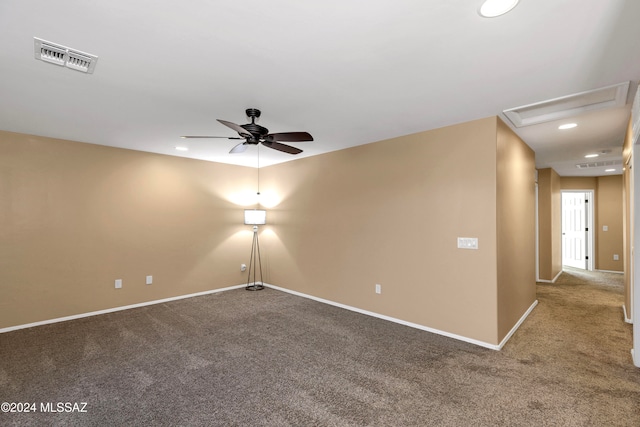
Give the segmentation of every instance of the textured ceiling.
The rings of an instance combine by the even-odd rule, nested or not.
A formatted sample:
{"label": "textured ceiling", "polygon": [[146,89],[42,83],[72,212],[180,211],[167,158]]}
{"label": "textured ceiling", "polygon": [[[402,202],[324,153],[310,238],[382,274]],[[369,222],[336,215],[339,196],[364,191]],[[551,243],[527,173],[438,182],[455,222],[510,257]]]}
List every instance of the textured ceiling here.
{"label": "textured ceiling", "polygon": [[[246,124],[244,110],[252,106],[262,110],[261,124],[273,132],[309,131],[316,141],[292,144],[305,151],[297,157],[261,147],[259,164],[263,166],[494,115],[501,115],[503,110],[631,80],[629,96],[625,106],[575,117],[578,128],[560,133],[557,121],[514,129],[536,152],[538,167],[553,167],[562,175],[603,175],[603,169],[581,170],[575,167],[589,151],[610,151],[599,159],[619,159],[632,99],[640,74],[640,2],[636,0],[523,0],[507,15],[486,20],[477,14],[481,0],[374,0],[305,2],[289,0],[258,1],[174,0],[115,0],[100,2],[61,0],[1,0],[0,5],[0,129],[85,142],[256,167],[256,147],[241,154],[227,154],[236,142],[223,139],[181,141],[180,134],[237,136],[214,119]],[[38,37],[99,56],[94,74],[85,74],[34,59],[33,37]],[[188,152],[175,151],[176,145],[188,145]]]}

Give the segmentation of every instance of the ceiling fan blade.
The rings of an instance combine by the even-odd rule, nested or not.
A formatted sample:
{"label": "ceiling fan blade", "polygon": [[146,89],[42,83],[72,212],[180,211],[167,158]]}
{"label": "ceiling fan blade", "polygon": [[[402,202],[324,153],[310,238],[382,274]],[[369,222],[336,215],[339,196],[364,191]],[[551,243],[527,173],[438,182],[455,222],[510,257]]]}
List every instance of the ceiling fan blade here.
{"label": "ceiling fan blade", "polygon": [[245,138],[237,137],[232,137],[212,136],[201,136],[188,135],[184,136],[180,136],[180,138],[187,139],[207,139],[218,138],[225,139],[240,140]]}
{"label": "ceiling fan blade", "polygon": [[245,152],[247,148],[247,144],[245,143],[242,143],[238,144],[231,149],[229,153],[232,154]]}
{"label": "ceiling fan blade", "polygon": [[307,132],[285,132],[283,133],[273,133],[266,136],[267,139],[275,141],[294,142],[313,141],[313,137]]}
{"label": "ceiling fan blade", "polygon": [[265,141],[261,143],[270,148],[287,153],[295,155],[303,152],[303,150],[287,145],[278,143],[278,142],[269,141]]}
{"label": "ceiling fan blade", "polygon": [[238,125],[234,123],[219,119],[216,120],[218,121],[224,125],[236,131],[236,132],[242,136],[251,137],[251,133],[239,125]]}

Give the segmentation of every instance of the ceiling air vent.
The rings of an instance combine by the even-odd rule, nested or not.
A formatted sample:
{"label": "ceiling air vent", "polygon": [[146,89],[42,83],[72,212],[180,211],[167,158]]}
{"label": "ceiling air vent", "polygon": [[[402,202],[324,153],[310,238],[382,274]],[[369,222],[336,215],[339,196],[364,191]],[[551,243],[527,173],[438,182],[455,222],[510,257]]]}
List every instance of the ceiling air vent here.
{"label": "ceiling air vent", "polygon": [[561,119],[578,115],[589,111],[620,107],[625,105],[630,82],[623,83],[589,91],[579,93],[537,103],[527,105],[502,111],[506,116],[517,128]]}
{"label": "ceiling air vent", "polygon": [[614,160],[610,161],[605,161],[593,162],[576,164],[577,169],[586,169],[602,167],[610,166],[614,166],[621,165],[623,161],[619,160]]}
{"label": "ceiling air vent", "polygon": [[62,66],[89,74],[93,73],[98,57],[94,55],[83,52],[54,43],[34,37],[34,54],[36,59]]}

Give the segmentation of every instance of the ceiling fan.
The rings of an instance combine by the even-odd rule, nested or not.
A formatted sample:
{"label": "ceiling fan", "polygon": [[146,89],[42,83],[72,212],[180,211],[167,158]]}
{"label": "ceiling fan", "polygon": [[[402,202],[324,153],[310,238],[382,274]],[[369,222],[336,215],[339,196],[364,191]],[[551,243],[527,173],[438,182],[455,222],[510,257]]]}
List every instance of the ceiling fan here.
{"label": "ceiling fan", "polygon": [[261,111],[254,108],[248,108],[246,112],[247,117],[251,119],[251,123],[242,125],[238,125],[228,121],[218,119],[219,122],[237,132],[241,136],[237,137],[201,136],[188,135],[180,137],[185,139],[202,138],[222,138],[239,140],[244,139],[245,141],[234,146],[229,153],[240,153],[245,151],[249,145],[256,145],[261,143],[265,146],[276,150],[295,155],[304,151],[277,141],[290,142],[294,142],[313,141],[313,137],[308,132],[297,132],[269,133],[268,129],[255,123],[255,120],[260,117]]}

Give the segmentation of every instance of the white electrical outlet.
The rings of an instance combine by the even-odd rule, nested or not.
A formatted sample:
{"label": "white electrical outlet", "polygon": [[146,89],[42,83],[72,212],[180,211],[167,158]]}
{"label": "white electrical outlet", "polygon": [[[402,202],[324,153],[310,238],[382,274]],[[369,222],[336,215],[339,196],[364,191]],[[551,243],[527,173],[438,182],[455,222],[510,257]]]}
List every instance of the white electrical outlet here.
{"label": "white electrical outlet", "polygon": [[153,277],[151,275],[147,275],[149,276],[146,276],[146,284],[149,285],[153,283]]}
{"label": "white electrical outlet", "polygon": [[608,227],[607,225],[603,225],[603,226],[602,228],[604,232],[608,231]]}
{"label": "white electrical outlet", "polygon": [[457,247],[461,249],[478,249],[478,238],[461,237],[457,237]]}
{"label": "white electrical outlet", "polygon": [[377,294],[381,294],[381,286],[380,284],[376,284],[375,287],[375,293]]}
{"label": "white electrical outlet", "polygon": [[615,261],[619,261],[619,254],[614,254],[613,256],[613,260]]}
{"label": "white electrical outlet", "polygon": [[122,279],[116,279],[115,282],[115,288],[118,289],[122,288]]}

